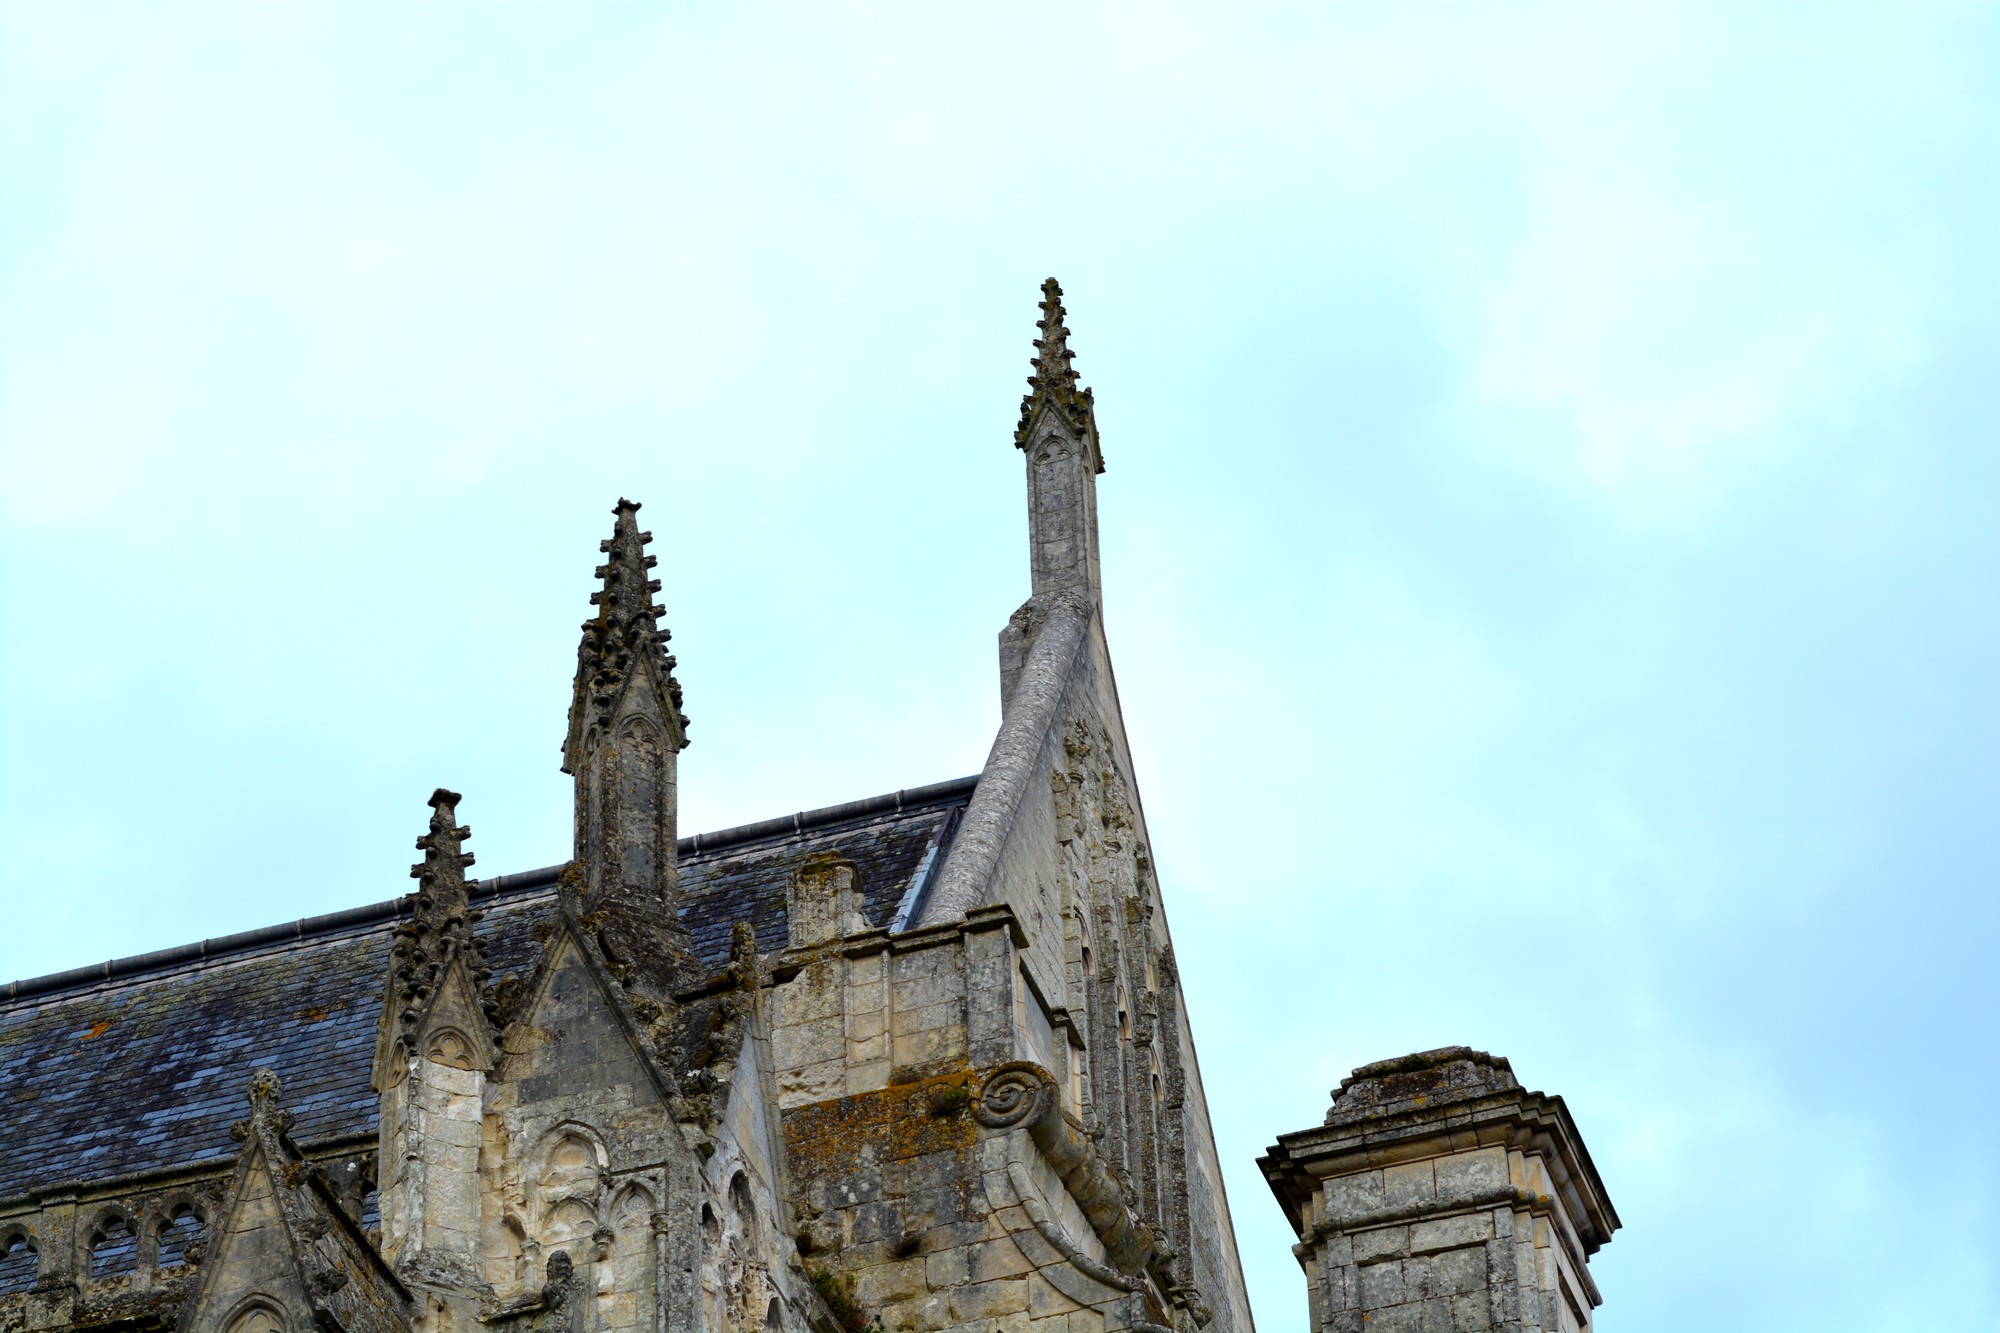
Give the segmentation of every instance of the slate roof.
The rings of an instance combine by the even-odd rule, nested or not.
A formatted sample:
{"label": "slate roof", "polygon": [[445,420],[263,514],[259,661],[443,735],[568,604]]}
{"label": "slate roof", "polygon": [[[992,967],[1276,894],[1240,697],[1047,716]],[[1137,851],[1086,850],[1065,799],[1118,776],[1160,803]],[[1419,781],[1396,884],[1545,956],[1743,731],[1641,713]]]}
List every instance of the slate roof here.
{"label": "slate roof", "polygon": [[[227,1162],[236,1154],[227,1126],[245,1113],[244,1090],[252,1072],[268,1067],[280,1075],[299,1143],[374,1134],[378,1100],[368,1085],[392,929],[405,906],[401,898],[346,912],[8,985],[0,996],[0,1202],[71,1182],[87,1183]],[[969,778],[681,840],[683,911],[699,954],[713,965],[726,961],[733,923],[750,919],[766,952],[784,947],[787,935],[785,896],[791,870],[808,854],[835,849],[856,862],[870,925],[898,929],[910,919],[947,851],[975,782]],[[534,926],[554,912],[556,867],[481,881],[471,898],[486,914],[478,929],[496,981],[526,971],[538,955]]]}

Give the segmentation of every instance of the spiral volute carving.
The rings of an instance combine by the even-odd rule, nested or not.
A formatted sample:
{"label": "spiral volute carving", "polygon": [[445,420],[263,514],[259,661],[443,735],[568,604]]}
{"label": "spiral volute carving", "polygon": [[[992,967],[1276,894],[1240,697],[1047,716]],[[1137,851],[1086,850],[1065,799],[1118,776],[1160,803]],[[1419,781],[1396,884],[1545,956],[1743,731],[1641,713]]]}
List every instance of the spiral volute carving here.
{"label": "spiral volute carving", "polygon": [[1056,1086],[1051,1074],[1034,1062],[1013,1062],[996,1067],[987,1077],[979,1089],[974,1106],[975,1115],[981,1124],[990,1128],[1005,1129],[1031,1123],[1054,1105]]}

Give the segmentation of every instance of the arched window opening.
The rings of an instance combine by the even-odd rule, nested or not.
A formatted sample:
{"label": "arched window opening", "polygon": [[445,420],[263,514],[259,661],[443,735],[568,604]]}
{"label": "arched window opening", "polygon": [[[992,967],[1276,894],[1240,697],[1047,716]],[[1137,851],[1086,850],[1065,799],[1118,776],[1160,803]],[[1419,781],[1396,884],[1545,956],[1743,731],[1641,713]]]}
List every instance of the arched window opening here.
{"label": "arched window opening", "polygon": [[137,1237],[128,1219],[120,1214],[111,1214],[102,1221],[91,1236],[91,1263],[90,1274],[93,1279],[107,1279],[131,1273],[137,1265]]}
{"label": "arched window opening", "polygon": [[0,1296],[28,1291],[33,1285],[38,1275],[38,1254],[33,1244],[26,1235],[17,1232],[0,1242]]}
{"label": "arched window opening", "polygon": [[182,1204],[176,1208],[160,1230],[158,1252],[158,1267],[164,1269],[181,1266],[193,1261],[189,1252],[201,1241],[202,1223],[190,1205]]}
{"label": "arched window opening", "polygon": [[738,1215],[743,1225],[747,1226],[756,1217],[756,1210],[745,1173],[739,1170],[732,1177],[729,1187],[729,1195],[732,1208]]}
{"label": "arched window opening", "polygon": [[782,1321],[781,1306],[777,1297],[772,1297],[768,1303],[763,1325],[764,1330],[768,1333],[779,1333],[782,1329]]}
{"label": "arched window opening", "polygon": [[1091,947],[1085,943],[1081,948],[1081,962],[1083,973],[1086,978],[1094,976],[1094,971]]}

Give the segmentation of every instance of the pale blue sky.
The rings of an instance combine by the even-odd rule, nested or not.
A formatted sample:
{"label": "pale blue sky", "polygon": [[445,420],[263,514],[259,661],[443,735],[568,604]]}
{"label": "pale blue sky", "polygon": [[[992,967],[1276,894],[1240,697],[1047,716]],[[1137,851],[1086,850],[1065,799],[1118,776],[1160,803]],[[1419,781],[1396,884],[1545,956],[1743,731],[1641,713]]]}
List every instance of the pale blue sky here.
{"label": "pale blue sky", "polygon": [[25,976],[401,894],[432,786],[456,787],[488,874],[564,858],[569,794],[557,767],[576,633],[614,498],[646,501],[694,726],[683,772],[683,829],[711,828],[976,771],[998,718],[994,638],[1027,585],[1021,466],[1010,439],[1042,276],[1065,281],[1079,369],[1098,392],[1107,619],[1257,1314],[1265,1333],[1304,1327],[1303,1286],[1254,1158],[1276,1133],[1312,1125],[1352,1065],[1447,1042],[1490,1048],[1570,1104],[1627,1227],[1597,1261],[1604,1333],[2000,1328],[1996,924],[2000,250],[2000,19],[1986,6],[1800,4],[1024,8],[89,6],[35,2],[0,7],[0,975]]}

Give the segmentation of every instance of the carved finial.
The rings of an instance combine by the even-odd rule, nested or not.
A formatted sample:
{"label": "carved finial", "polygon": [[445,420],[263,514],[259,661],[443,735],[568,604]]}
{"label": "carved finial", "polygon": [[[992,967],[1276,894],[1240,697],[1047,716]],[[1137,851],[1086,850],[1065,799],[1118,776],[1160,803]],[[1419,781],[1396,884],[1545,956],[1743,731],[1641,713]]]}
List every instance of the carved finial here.
{"label": "carved finial", "polygon": [[470,835],[471,829],[457,824],[456,805],[463,798],[457,793],[438,787],[428,800],[433,812],[428,833],[416,839],[416,847],[425,853],[424,861],[412,866],[410,873],[434,899],[463,906],[467,884],[465,872],[475,861],[473,854],[463,851],[463,843]]}
{"label": "carved finial", "polygon": [[[1027,449],[1032,428],[1041,410],[1046,407],[1057,411],[1074,432],[1095,434],[1094,401],[1091,389],[1079,387],[1078,377],[1073,367],[1061,287],[1052,276],[1044,281],[1036,356],[1031,361],[1033,372],[1028,378],[1029,392],[1024,396],[1016,436],[1017,447]],[[1101,453],[1096,460],[1095,471],[1102,472]]]}
{"label": "carved finial", "polygon": [[248,1118],[234,1122],[230,1127],[231,1138],[246,1143],[258,1130],[266,1129],[279,1134],[286,1132],[292,1124],[292,1114],[279,1106],[282,1086],[278,1076],[270,1069],[261,1069],[254,1073],[248,1083],[246,1094],[252,1111]]}
{"label": "carved finial", "polygon": [[282,1082],[274,1072],[268,1069],[262,1069],[253,1074],[248,1084],[246,1095],[255,1113],[268,1110],[276,1106],[282,1094]]}
{"label": "carved finial", "polygon": [[685,748],[688,718],[681,710],[681,686],[672,673],[677,661],[664,649],[672,634],[657,623],[666,612],[653,600],[662,583],[649,575],[658,558],[644,551],[653,534],[639,530],[635,519],[640,503],[621,498],[614,508],[614,534],[599,545],[608,559],[594,571],[603,583],[590,599],[598,615],[584,623],[562,771],[574,774],[583,759],[582,748],[595,727],[607,725],[627,679],[641,660],[649,661],[664,692],[664,711],[670,726],[677,731],[674,749]]}
{"label": "carved finial", "polygon": [[473,926],[481,915],[470,908],[467,870],[475,859],[463,846],[472,831],[456,821],[460,794],[438,787],[429,799],[432,812],[428,830],[414,845],[426,855],[410,872],[420,885],[406,900],[408,915],[396,927],[391,948],[391,995],[398,1052],[407,1054],[430,999],[454,960],[463,957],[471,982],[478,991],[489,1023],[498,1030],[499,1007]]}
{"label": "carved finial", "polygon": [[615,522],[613,537],[600,543],[600,551],[611,558],[594,572],[604,581],[604,588],[592,594],[591,604],[601,608],[599,619],[626,619],[646,617],[657,621],[665,611],[654,603],[653,595],[661,590],[661,581],[650,577],[649,571],[657,565],[657,557],[646,553],[643,548],[652,540],[652,533],[638,530],[636,517],[641,504],[621,497],[614,507]]}
{"label": "carved finial", "polygon": [[733,924],[731,946],[731,970],[737,985],[744,990],[756,990],[761,983],[760,959],[754,927],[750,921],[740,920]]}

